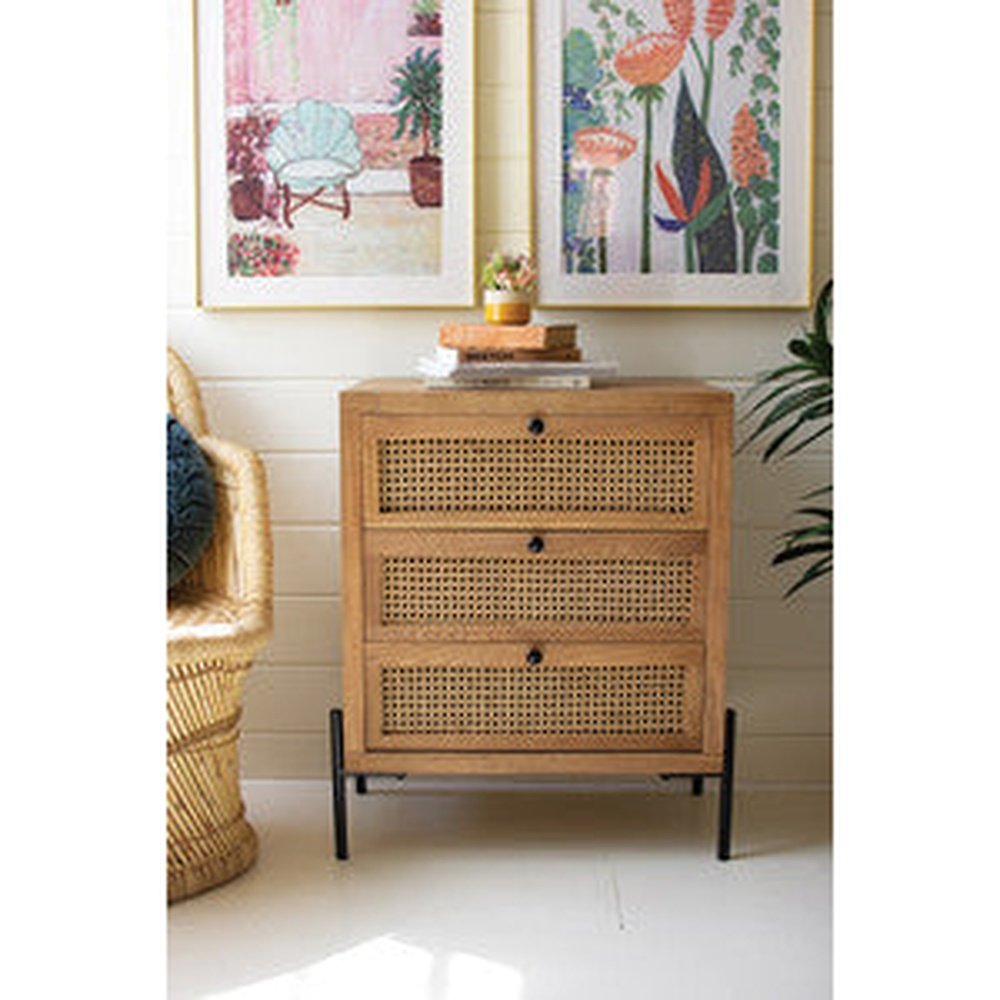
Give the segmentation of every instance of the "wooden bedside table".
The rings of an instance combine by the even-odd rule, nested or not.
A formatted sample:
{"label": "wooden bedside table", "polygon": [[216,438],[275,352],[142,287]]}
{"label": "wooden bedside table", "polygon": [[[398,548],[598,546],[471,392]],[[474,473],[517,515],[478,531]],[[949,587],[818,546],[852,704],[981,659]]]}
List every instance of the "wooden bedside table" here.
{"label": "wooden bedside table", "polygon": [[360,793],[369,774],[648,774],[692,777],[698,795],[704,776],[721,776],[718,857],[729,858],[735,713],[723,707],[730,542],[732,394],[700,382],[662,379],[620,380],[585,390],[428,390],[412,379],[368,381],[341,394],[343,633],[344,706],[330,711],[336,855],[347,858],[346,775],[356,774]]}

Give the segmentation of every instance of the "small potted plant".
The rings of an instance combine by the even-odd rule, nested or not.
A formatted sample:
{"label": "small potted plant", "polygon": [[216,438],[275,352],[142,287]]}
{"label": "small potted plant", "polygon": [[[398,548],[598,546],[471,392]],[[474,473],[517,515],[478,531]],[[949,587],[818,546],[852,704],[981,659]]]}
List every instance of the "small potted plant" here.
{"label": "small potted plant", "polygon": [[442,160],[436,151],[440,148],[442,127],[442,91],[440,51],[436,49],[425,54],[422,48],[417,48],[397,70],[393,82],[397,89],[391,103],[395,110],[397,125],[393,138],[398,139],[408,132],[410,138],[422,137],[423,153],[409,161],[409,171],[412,197],[419,207],[440,207],[442,203]]}
{"label": "small potted plant", "polygon": [[511,255],[495,251],[484,266],[481,281],[484,292],[484,316],[487,323],[507,325],[525,325],[531,320],[531,298],[536,286],[537,275],[533,261],[527,254]]}
{"label": "small potted plant", "polygon": [[442,25],[441,4],[440,0],[414,0],[410,9],[413,17],[413,21],[408,30],[408,34],[412,36],[442,36]]}
{"label": "small potted plant", "polygon": [[265,215],[273,217],[272,192],[267,191],[266,180],[268,169],[265,153],[271,133],[277,125],[277,116],[252,112],[242,117],[229,121],[227,125],[227,171],[237,177],[230,186],[230,207],[235,218],[241,221],[253,221]]}

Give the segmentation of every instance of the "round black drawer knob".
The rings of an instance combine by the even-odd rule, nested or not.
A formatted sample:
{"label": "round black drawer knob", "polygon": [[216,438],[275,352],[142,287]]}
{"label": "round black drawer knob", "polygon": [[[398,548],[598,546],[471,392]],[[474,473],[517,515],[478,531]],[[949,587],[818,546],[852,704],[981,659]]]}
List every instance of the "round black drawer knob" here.
{"label": "round black drawer knob", "polygon": [[534,647],[527,652],[526,660],[530,665],[537,665],[541,663],[543,659],[542,651],[536,647]]}
{"label": "round black drawer knob", "polygon": [[541,553],[545,547],[544,539],[539,536],[533,536],[528,543],[528,549],[533,553]]}
{"label": "round black drawer knob", "polygon": [[542,434],[545,429],[545,421],[538,417],[535,417],[530,420],[528,424],[528,429],[531,434],[537,436]]}

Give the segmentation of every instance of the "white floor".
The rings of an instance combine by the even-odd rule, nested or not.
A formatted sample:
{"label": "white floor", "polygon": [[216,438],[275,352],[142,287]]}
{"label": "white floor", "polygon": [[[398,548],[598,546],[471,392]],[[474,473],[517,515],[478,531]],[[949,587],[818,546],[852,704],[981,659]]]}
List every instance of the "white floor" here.
{"label": "white floor", "polygon": [[711,779],[701,800],[682,793],[688,783],[639,779],[601,789],[559,785],[465,790],[388,779],[372,785],[366,798],[350,793],[351,861],[340,864],[331,859],[328,784],[321,782],[247,782],[247,810],[261,838],[261,856],[252,871],[227,885],[169,908],[169,997],[244,1000],[382,1000],[587,1000],[591,998],[713,1000],[822,1000],[831,996],[830,813],[827,793],[814,791],[747,791],[736,796],[734,860],[723,864],[714,859],[717,801]]}

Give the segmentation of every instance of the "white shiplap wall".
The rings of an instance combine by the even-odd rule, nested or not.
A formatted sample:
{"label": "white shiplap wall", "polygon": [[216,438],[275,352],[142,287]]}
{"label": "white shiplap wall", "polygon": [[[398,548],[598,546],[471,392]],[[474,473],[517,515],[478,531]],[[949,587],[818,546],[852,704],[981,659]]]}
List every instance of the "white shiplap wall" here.
{"label": "white shiplap wall", "polygon": [[[362,377],[411,374],[415,359],[433,343],[439,314],[418,311],[204,312],[194,308],[194,218],[191,11],[190,0],[171,0],[170,196],[168,337],[199,377],[214,432],[259,450],[268,470],[276,557],[275,639],[247,682],[243,742],[245,776],[316,777],[327,774],[326,709],[339,699],[340,604],[337,392]],[[742,712],[738,766],[742,779],[764,783],[827,782],[831,765],[831,596],[825,583],[785,603],[780,596],[792,577],[768,566],[774,536],[789,525],[787,515],[801,495],[829,481],[831,458],[828,445],[782,464],[764,467],[753,453],[735,459],[733,597],[731,618],[730,701]],[[803,313],[759,311],[560,312],[559,317],[578,321],[589,353],[618,358],[624,374],[663,374],[709,378],[740,392],[754,371],[780,363],[784,345],[809,317]],[[529,176],[526,128],[528,14],[526,0],[478,0],[477,87],[478,244],[480,256],[495,246],[518,248],[529,243]],[[832,0],[817,0],[815,275],[817,286],[832,271]]]}

